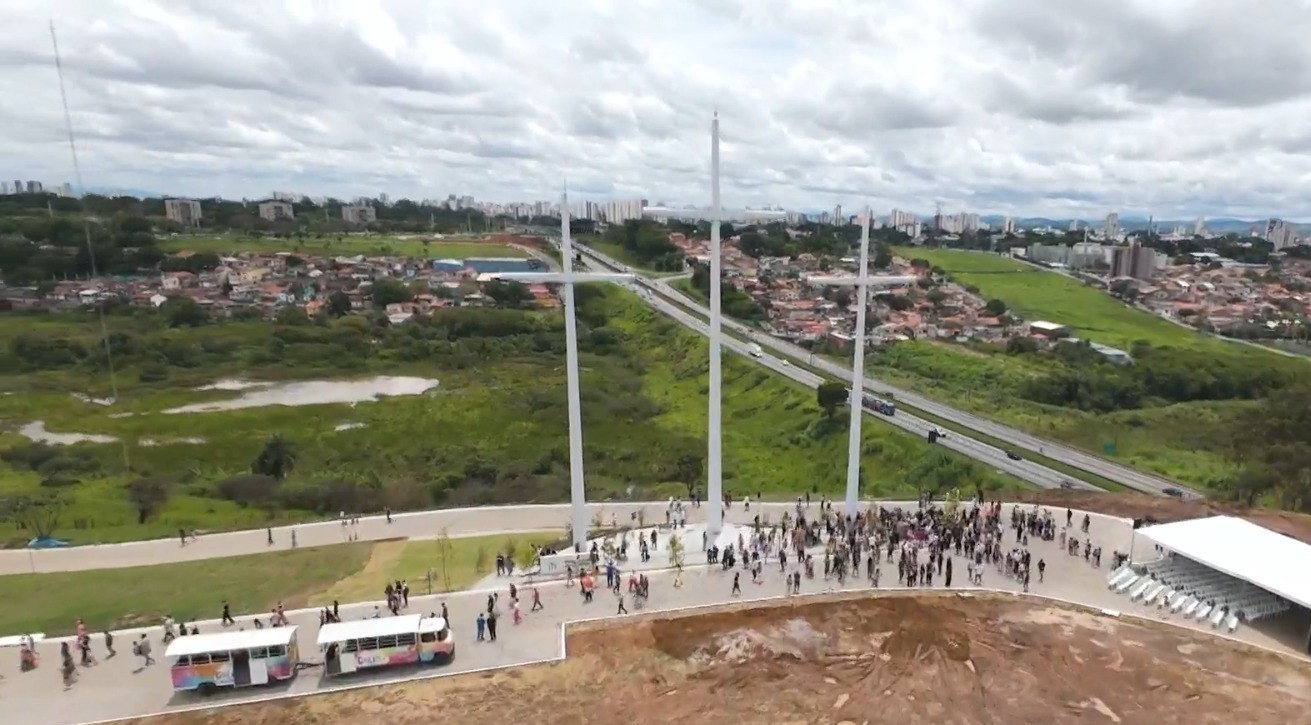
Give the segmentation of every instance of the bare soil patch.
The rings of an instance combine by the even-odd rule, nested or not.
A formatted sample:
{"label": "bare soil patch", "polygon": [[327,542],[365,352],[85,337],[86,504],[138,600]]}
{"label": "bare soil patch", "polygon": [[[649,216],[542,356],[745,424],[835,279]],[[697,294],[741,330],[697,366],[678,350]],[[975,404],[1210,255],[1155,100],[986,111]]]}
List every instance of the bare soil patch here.
{"label": "bare soil patch", "polygon": [[1311,699],[1311,669],[1296,661],[1212,637],[1161,625],[1103,617],[1090,610],[998,595],[894,596],[796,600],[767,606],[740,605],[687,616],[653,615],[575,629],[568,639],[569,659],[558,664],[439,679],[308,698],[137,720],[142,725],[258,725],[356,723],[362,718],[396,724],[442,721],[466,723],[532,722],[538,725],[585,723],[760,723],[806,725],[891,722],[906,725],[1047,723],[1276,724],[1303,722]]}
{"label": "bare soil patch", "polygon": [[1167,497],[1159,497],[1136,493],[1111,493],[1071,490],[1051,490],[1015,494],[1014,500],[1035,503],[1055,508],[1073,508],[1127,518],[1154,517],[1160,524],[1215,515],[1229,515],[1241,517],[1257,524],[1307,543],[1311,543],[1311,516],[1303,514],[1268,509],[1250,508],[1231,502],[1211,500],[1185,501]]}

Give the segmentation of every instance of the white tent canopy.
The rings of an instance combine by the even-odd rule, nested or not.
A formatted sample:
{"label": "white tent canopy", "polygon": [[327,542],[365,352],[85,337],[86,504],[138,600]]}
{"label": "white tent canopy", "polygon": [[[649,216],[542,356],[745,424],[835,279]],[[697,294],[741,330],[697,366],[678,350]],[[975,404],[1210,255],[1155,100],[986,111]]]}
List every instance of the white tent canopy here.
{"label": "white tent canopy", "polygon": [[1228,516],[1216,516],[1142,528],[1137,532],[1167,550],[1254,585],[1294,603],[1311,608],[1311,546],[1307,544],[1239,518]]}

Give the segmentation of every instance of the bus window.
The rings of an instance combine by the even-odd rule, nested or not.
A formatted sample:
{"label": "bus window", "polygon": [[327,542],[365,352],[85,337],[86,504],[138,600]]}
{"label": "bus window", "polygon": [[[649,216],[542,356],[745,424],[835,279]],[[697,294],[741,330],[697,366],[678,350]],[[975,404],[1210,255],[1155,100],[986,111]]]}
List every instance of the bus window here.
{"label": "bus window", "polygon": [[416,641],[415,634],[411,633],[404,633],[396,635],[396,646],[410,646],[414,645]]}
{"label": "bus window", "polygon": [[230,653],[226,652],[215,652],[210,654],[209,658],[211,662],[226,662],[230,660]]}
{"label": "bus window", "polygon": [[449,638],[450,634],[450,627],[448,626],[442,629],[438,634],[438,641],[445,642]]}
{"label": "bus window", "polygon": [[253,659],[267,659],[269,656],[268,648],[262,647],[250,648],[248,651],[249,657]]}
{"label": "bus window", "polygon": [[285,646],[281,645],[277,645],[267,648],[267,656],[271,658],[282,657],[287,655],[287,650]]}
{"label": "bus window", "polygon": [[376,649],[382,649],[395,647],[397,643],[397,637],[394,635],[385,635],[377,638],[377,642]]}
{"label": "bus window", "polygon": [[421,642],[426,643],[430,643],[438,641],[437,634],[430,632],[424,632],[421,636]]}

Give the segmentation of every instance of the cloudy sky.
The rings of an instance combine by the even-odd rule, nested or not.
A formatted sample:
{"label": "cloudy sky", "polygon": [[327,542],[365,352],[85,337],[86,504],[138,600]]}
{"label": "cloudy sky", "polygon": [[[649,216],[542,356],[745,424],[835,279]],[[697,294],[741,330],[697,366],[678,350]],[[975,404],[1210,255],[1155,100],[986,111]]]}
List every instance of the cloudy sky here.
{"label": "cloudy sky", "polygon": [[259,196],[276,189],[316,194],[441,197],[453,192],[502,201],[554,198],[566,176],[575,197],[701,203],[708,195],[708,123],[717,107],[724,127],[725,201],[813,209],[869,203],[876,209],[957,210],[1024,215],[1100,217],[1110,210],[1168,218],[1219,215],[1311,217],[1311,0],[556,0],[4,0],[0,13],[0,178],[73,181],[47,23],[54,12],[86,185],[194,195]]}

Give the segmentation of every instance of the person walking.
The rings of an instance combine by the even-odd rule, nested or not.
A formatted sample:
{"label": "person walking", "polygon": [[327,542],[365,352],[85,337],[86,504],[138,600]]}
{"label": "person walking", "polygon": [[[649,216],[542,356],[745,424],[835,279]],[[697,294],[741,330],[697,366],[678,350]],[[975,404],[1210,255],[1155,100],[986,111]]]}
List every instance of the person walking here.
{"label": "person walking", "polygon": [[487,620],[484,613],[480,612],[476,620],[476,641],[485,641],[485,632]]}
{"label": "person walking", "polygon": [[104,641],[107,652],[108,652],[106,660],[110,659],[116,656],[116,651],[114,650],[113,643],[114,639],[111,631],[105,629],[104,634]]}
{"label": "person walking", "polygon": [[488,637],[489,641],[495,642],[497,638],[497,621],[498,617],[494,610],[488,614],[486,622]]}
{"label": "person walking", "polygon": [[540,597],[540,591],[535,585],[532,590],[532,603],[530,611],[534,612],[544,609]]}
{"label": "person walking", "polygon": [[618,604],[616,615],[624,615],[629,613],[625,605],[625,596],[622,590],[615,591]]}
{"label": "person walking", "polygon": [[134,654],[142,658],[142,668],[155,664],[155,661],[151,654],[152,650],[152,646],[146,634],[141,634],[139,639],[133,644]]}
{"label": "person walking", "polygon": [[734,572],[734,575],[731,592],[731,596],[736,597],[741,596],[740,577],[740,572]]}
{"label": "person walking", "polygon": [[222,602],[222,610],[221,625],[225,627],[231,625],[235,625],[236,621],[231,616],[229,603],[226,600]]}

